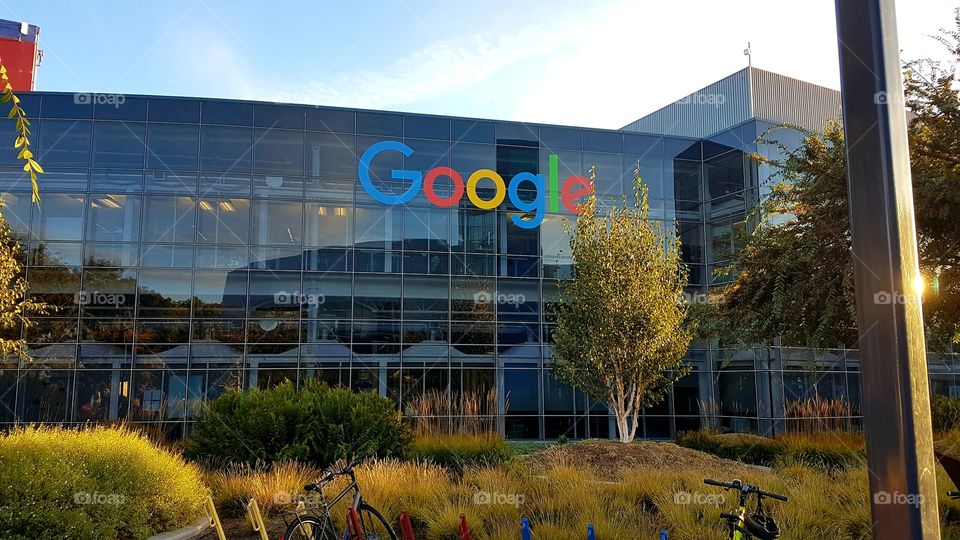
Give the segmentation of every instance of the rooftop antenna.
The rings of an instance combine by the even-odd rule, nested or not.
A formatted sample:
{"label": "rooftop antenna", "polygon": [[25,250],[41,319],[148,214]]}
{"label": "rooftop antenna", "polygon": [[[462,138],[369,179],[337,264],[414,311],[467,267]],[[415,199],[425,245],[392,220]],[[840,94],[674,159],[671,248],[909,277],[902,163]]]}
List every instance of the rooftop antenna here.
{"label": "rooftop antenna", "polygon": [[744,48],[743,54],[747,56],[748,58],[748,67],[752,67],[752,54],[751,45],[749,41],[745,50]]}

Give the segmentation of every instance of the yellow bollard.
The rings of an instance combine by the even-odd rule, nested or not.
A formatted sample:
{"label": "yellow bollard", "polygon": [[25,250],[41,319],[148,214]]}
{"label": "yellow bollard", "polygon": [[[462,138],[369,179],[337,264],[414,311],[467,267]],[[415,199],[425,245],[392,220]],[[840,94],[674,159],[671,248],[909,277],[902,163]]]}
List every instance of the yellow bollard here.
{"label": "yellow bollard", "polygon": [[251,498],[246,507],[248,520],[254,532],[258,532],[261,540],[269,540],[266,530],[266,527],[256,499]]}
{"label": "yellow bollard", "polygon": [[223,528],[216,510],[216,508],[211,496],[208,496],[205,500],[205,507],[209,523],[210,526],[215,528],[219,540],[226,540],[226,537]]}

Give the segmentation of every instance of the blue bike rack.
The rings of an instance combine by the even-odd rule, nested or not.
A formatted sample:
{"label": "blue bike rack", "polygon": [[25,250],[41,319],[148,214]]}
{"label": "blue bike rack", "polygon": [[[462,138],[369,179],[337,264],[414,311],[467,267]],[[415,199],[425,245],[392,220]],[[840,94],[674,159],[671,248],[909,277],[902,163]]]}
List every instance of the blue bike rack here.
{"label": "blue bike rack", "polygon": [[590,540],[596,540],[596,536],[593,524],[588,524],[587,531],[587,539]]}
{"label": "blue bike rack", "polygon": [[668,531],[665,529],[664,528],[661,532],[661,540],[668,540]]}
{"label": "blue bike rack", "polygon": [[529,524],[528,518],[524,517],[521,522],[521,528],[522,540],[532,540],[532,536]]}

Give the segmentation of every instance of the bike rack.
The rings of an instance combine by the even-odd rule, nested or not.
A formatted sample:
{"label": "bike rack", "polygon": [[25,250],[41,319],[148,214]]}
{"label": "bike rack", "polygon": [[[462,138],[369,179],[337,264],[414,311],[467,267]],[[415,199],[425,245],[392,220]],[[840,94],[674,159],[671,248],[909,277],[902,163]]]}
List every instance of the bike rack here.
{"label": "bike rack", "polygon": [[469,527],[467,523],[466,517],[464,513],[460,513],[460,517],[459,532],[460,536],[460,540],[472,540]]}
{"label": "bike rack", "polygon": [[207,515],[209,526],[215,528],[219,540],[226,540],[226,537],[214,503],[212,497],[208,495],[204,502],[205,508]]}
{"label": "bike rack", "polygon": [[668,531],[665,529],[664,528],[661,532],[661,540],[668,540]]}
{"label": "bike rack", "polygon": [[596,536],[593,524],[588,524],[587,531],[587,539],[590,540],[596,540]]}
{"label": "bike rack", "polygon": [[400,524],[402,540],[415,540],[410,519],[409,512],[407,511],[402,511],[400,517]]}
{"label": "bike rack", "polygon": [[255,498],[251,498],[246,507],[247,518],[253,530],[259,534],[261,540],[269,540],[266,530],[266,526],[263,519],[259,506]]}
{"label": "bike rack", "polygon": [[521,523],[521,532],[522,540],[532,540],[532,536],[529,524],[529,519],[523,516]]}

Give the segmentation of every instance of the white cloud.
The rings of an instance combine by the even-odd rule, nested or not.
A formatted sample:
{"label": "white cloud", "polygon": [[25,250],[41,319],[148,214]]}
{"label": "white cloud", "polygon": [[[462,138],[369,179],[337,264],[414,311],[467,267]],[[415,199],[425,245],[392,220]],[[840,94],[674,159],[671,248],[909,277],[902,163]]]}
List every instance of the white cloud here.
{"label": "white cloud", "polygon": [[553,47],[556,39],[542,36],[535,39],[535,33],[529,30],[522,33],[502,34],[491,39],[480,34],[455,41],[439,41],[432,43],[401,58],[386,68],[378,70],[358,69],[333,76],[330,80],[320,80],[280,88],[272,94],[278,101],[283,101],[380,109],[401,108],[413,102],[420,102],[454,92],[490,80],[502,69],[535,55],[545,53]]}

